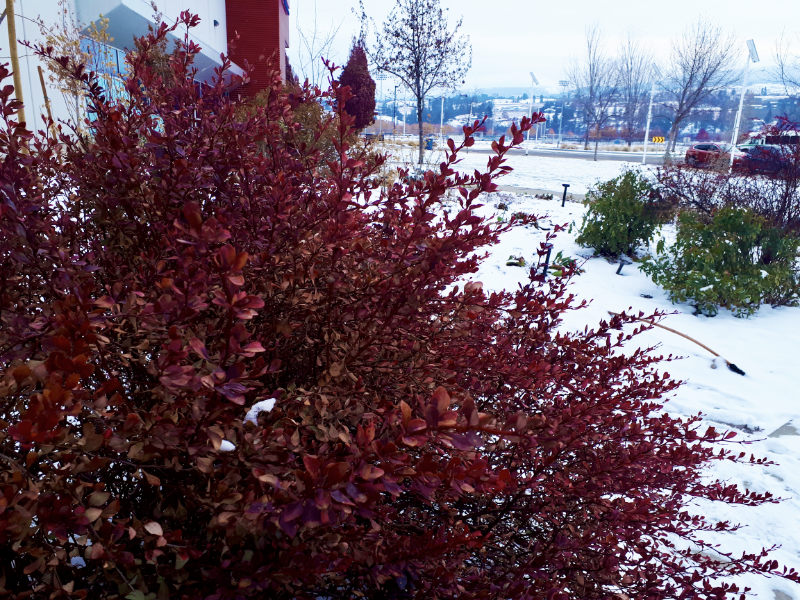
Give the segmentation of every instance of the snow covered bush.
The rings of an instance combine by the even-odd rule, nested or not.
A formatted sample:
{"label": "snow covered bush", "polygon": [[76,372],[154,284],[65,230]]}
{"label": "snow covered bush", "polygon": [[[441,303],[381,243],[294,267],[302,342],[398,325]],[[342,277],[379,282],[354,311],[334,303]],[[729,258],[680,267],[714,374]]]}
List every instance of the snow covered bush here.
{"label": "snow covered bush", "polygon": [[600,255],[615,256],[622,254],[634,254],[638,247],[650,240],[661,221],[656,205],[652,184],[637,170],[628,170],[615,178],[600,184],[595,188],[589,190],[584,203],[588,207],[576,241],[581,245],[591,247]]}
{"label": "snow covered bush", "polygon": [[[169,60],[169,79],[153,70],[143,54],[132,55],[125,104],[107,102],[92,76],[63,61],[85,86],[94,115],[91,137],[36,137],[18,123],[10,86],[0,89],[0,542],[0,596],[10,598],[246,599],[384,598],[721,599],[736,592],[724,576],[749,570],[797,578],[757,550],[737,557],[702,542],[705,530],[735,531],[731,523],[711,523],[686,508],[697,497],[752,505],[772,499],[700,477],[708,460],[749,460],[711,447],[731,436],[665,415],[660,404],[676,383],[658,371],[658,358],[645,350],[621,349],[635,334],[627,316],[572,334],[558,327],[572,305],[565,278],[535,278],[514,291],[490,295],[465,277],[475,272],[484,248],[512,225],[483,221],[476,213],[482,193],[492,191],[509,147],[520,144],[532,121],[525,118],[509,142],[497,140],[485,171],[462,177],[452,169],[461,149],[450,142],[445,162],[417,180],[402,179],[379,193],[375,177],[383,160],[348,146],[350,116],[320,120],[314,138],[332,129],[336,156],[325,162],[294,119],[294,107],[319,97],[314,89],[287,96],[277,76],[265,102],[252,111],[240,111],[223,78],[200,91],[190,79],[196,47],[187,41]],[[326,98],[343,107],[348,95],[335,83]],[[458,197],[458,210],[439,210],[448,190]],[[169,30],[162,26],[141,47],[159,43]]]}
{"label": "snow covered bush", "polygon": [[666,250],[660,242],[658,255],[645,261],[641,268],[652,276],[653,280],[667,290],[673,302],[691,302],[701,314],[714,316],[720,307],[730,308],[737,316],[746,316],[757,310],[762,302],[785,304],[795,302],[800,292],[800,282],[796,260],[800,240],[768,225],[765,219],[745,209],[727,207],[714,211],[708,218],[695,211],[684,211],[678,217],[676,242]]}

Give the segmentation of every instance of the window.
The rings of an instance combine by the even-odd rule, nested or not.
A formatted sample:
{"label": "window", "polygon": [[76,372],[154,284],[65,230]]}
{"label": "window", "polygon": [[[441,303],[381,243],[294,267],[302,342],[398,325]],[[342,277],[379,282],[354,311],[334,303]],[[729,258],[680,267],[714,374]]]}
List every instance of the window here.
{"label": "window", "polygon": [[81,37],[81,50],[89,55],[89,60],[86,66],[88,70],[93,71],[97,74],[98,83],[104,90],[109,99],[120,99],[125,93],[124,86],[122,78],[127,68],[124,52],[107,44],[88,37]]}

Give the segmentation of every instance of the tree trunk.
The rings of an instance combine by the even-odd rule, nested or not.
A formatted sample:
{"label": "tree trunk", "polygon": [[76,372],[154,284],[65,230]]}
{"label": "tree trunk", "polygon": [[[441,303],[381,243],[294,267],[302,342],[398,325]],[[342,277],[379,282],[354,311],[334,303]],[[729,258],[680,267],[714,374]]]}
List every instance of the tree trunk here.
{"label": "tree trunk", "polygon": [[584,150],[588,150],[589,146],[589,141],[590,129],[587,124],[586,134],[585,132],[584,139]]}
{"label": "tree trunk", "polygon": [[666,163],[670,162],[670,154],[674,149],[676,142],[678,131],[680,123],[674,122],[671,127],[668,136],[666,146],[666,150],[664,156],[664,162]]}
{"label": "tree trunk", "polygon": [[594,155],[593,160],[596,161],[597,161],[597,156],[599,140],[599,136],[598,135],[595,139],[594,150]]}
{"label": "tree trunk", "polygon": [[422,120],[423,112],[422,99],[418,99],[417,102],[418,131],[419,151],[419,155],[418,164],[421,165],[424,163],[424,156],[423,133],[423,124]]}

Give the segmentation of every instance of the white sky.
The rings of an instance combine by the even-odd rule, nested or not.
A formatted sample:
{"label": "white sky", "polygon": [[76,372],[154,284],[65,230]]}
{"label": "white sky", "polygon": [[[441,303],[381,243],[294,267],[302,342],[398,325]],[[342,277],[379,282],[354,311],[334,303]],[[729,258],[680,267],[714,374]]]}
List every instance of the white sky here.
{"label": "white sky", "polygon": [[[800,0],[605,0],[553,0],[546,2],[534,0],[442,0],[442,6],[448,8],[450,23],[463,16],[462,31],[470,36],[473,48],[472,68],[467,76],[465,89],[507,86],[530,86],[529,72],[533,71],[544,88],[556,90],[571,57],[577,57],[583,49],[585,28],[594,24],[599,26],[608,52],[613,54],[628,34],[661,58],[668,57],[671,40],[679,36],[690,25],[702,17],[734,35],[741,48],[743,66],[746,56],[745,40],[753,38],[761,58],[760,67],[771,68],[776,44],[782,33],[795,43],[795,53],[800,53]],[[323,35],[339,26],[332,60],[341,65],[346,61],[351,41],[359,29],[359,22],[350,9],[357,6],[357,0],[290,0],[291,37],[289,55],[293,65],[297,64],[296,54],[299,50],[297,27],[308,35],[314,31],[314,15],[316,10],[318,32]],[[367,11],[379,25],[394,4],[394,0],[363,0]]]}

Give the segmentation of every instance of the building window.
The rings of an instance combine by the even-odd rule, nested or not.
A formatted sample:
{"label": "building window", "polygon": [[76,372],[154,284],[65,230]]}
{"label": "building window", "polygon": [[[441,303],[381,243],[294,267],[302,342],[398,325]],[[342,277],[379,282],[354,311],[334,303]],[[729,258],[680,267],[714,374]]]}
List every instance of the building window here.
{"label": "building window", "polygon": [[124,77],[127,70],[125,52],[111,46],[88,37],[82,36],[80,42],[81,50],[89,56],[89,62],[86,66],[88,70],[96,72],[97,82],[104,90],[108,99],[113,100],[119,100],[127,95],[124,86]]}

